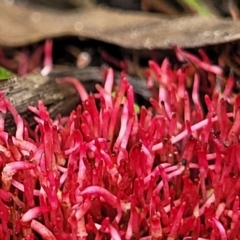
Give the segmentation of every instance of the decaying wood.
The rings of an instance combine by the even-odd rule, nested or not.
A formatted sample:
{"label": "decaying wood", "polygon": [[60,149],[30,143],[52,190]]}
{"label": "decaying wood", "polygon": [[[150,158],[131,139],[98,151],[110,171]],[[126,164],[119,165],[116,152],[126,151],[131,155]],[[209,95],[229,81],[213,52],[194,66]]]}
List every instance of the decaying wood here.
{"label": "decaying wood", "polygon": [[[98,82],[102,82],[102,77],[100,68],[94,67],[87,67],[89,68],[80,69],[72,68],[74,69],[57,71],[46,77],[36,74],[30,74],[19,78],[13,77],[5,81],[0,81],[0,89],[11,103],[14,105],[18,112],[30,125],[30,126],[34,124],[33,115],[28,109],[28,105],[37,106],[38,101],[42,99],[52,118],[55,118],[58,114],[67,115],[79,104],[80,100],[78,95],[74,87],[68,84],[57,84],[55,80],[58,77],[71,76],[76,78],[81,81],[89,92],[95,92],[95,84]],[[133,85],[135,92],[148,99],[151,95],[147,89],[144,81],[133,77],[128,77],[129,82]],[[5,120],[6,124],[6,130],[11,131],[14,129],[15,125],[11,115],[8,113]],[[119,81],[119,74],[116,74],[116,81]]]}
{"label": "decaying wood", "polygon": [[171,44],[176,44],[181,47],[195,47],[204,46],[210,44],[218,44],[240,39],[240,21],[234,21],[211,16],[205,17],[189,16],[173,18],[151,13],[125,11],[121,11],[97,7],[73,11],[67,11],[61,12],[44,9],[36,9],[28,7],[13,5],[7,5],[0,2],[0,7],[1,11],[0,18],[0,46],[18,46],[33,43],[48,38],[64,36],[76,36],[99,40],[109,43],[115,44],[125,48],[136,49],[158,49],[169,48]]}

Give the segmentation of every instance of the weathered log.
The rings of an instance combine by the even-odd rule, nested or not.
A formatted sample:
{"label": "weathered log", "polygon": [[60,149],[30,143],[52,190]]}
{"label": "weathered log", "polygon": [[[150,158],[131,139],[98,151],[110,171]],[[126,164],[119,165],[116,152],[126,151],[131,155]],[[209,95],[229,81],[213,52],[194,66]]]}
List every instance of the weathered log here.
{"label": "weathered log", "polygon": [[[102,82],[102,76],[100,68],[94,67],[90,67],[83,69],[79,69],[73,68],[69,70],[64,70],[51,73],[49,76],[45,77],[38,74],[29,74],[22,77],[12,77],[8,80],[0,81],[0,89],[11,103],[13,104],[20,115],[27,121],[31,127],[34,124],[33,115],[28,109],[28,105],[37,106],[38,100],[42,99],[49,112],[51,117],[54,118],[59,114],[63,115],[67,115],[79,104],[80,100],[78,95],[74,87],[68,84],[59,84],[55,82],[56,77],[73,76],[80,80],[84,85],[88,91],[94,92],[96,82]],[[143,80],[131,77],[128,77],[129,81],[134,86],[134,91],[145,98],[149,98],[151,94],[146,88]],[[7,113],[5,121],[6,130],[11,131],[15,128],[15,124],[12,118],[11,114]],[[119,77],[117,73],[115,77]]]}

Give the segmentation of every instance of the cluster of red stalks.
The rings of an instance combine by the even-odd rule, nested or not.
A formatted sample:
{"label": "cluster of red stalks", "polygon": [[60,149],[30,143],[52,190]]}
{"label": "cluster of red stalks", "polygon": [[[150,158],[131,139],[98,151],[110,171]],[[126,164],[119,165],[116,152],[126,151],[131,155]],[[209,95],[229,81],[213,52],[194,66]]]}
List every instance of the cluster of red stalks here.
{"label": "cluster of red stalks", "polygon": [[[117,95],[112,95],[114,84],[113,70],[109,70],[103,85],[96,85],[97,94],[89,95],[77,80],[70,78],[58,79],[60,83],[69,82],[75,85],[83,102],[66,118],[51,119],[47,110],[40,100],[37,107],[28,107],[36,116],[37,126],[34,131],[30,131],[12,105],[2,96],[0,100],[0,110],[4,114],[8,109],[13,115],[17,128],[14,136],[4,131],[4,117],[0,122],[0,166],[1,170],[0,195],[0,239],[70,239],[130,239],[148,240],[153,239],[239,239],[240,214],[239,205],[240,183],[240,95],[233,93],[234,78],[229,77],[222,88],[222,70],[217,66],[211,65],[206,55],[201,51],[202,60],[175,47],[178,60],[186,60],[187,64],[178,69],[172,69],[168,61],[164,60],[161,66],[152,61],[149,64],[155,78],[150,73],[147,85],[154,93],[156,82],[159,86],[158,97],[150,99],[152,108],[141,106],[139,115],[134,108],[134,89],[123,75]],[[201,93],[205,91],[212,95],[204,95],[204,101],[200,100]],[[192,87],[188,89],[188,79],[193,79]],[[195,68],[194,74],[190,74],[190,68]],[[211,84],[210,79],[215,79],[215,84]]]}

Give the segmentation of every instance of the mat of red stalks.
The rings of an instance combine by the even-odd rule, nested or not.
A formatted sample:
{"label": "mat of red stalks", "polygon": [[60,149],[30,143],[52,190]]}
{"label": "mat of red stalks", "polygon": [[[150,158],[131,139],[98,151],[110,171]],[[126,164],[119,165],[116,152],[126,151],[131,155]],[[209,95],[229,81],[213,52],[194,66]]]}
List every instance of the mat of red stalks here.
{"label": "mat of red stalks", "polygon": [[[33,131],[29,129],[11,103],[2,95],[0,101],[1,118],[0,125],[0,160],[1,172],[0,205],[0,239],[48,239],[139,239],[143,240],[158,239],[223,239],[239,239],[240,235],[239,227],[240,223],[239,198],[240,190],[240,95],[234,92],[234,77],[224,78],[220,67],[211,64],[204,52],[200,52],[202,59],[190,54],[176,47],[175,51],[179,61],[187,61],[176,70],[166,58],[160,65],[152,61],[148,63],[153,74],[149,74],[146,85],[152,92],[155,97],[150,99],[151,107],[140,106],[139,114],[135,106],[134,90],[123,73],[118,87],[114,83],[113,70],[109,70],[103,85],[96,84],[97,94],[88,94],[79,81],[69,77],[57,79],[59,83],[71,83],[76,87],[82,102],[68,117],[51,119],[44,103],[39,99],[38,107],[28,106],[35,115],[36,127]],[[13,136],[4,130],[4,115],[7,111],[12,112],[17,129]],[[193,79],[192,86],[188,83]]]}

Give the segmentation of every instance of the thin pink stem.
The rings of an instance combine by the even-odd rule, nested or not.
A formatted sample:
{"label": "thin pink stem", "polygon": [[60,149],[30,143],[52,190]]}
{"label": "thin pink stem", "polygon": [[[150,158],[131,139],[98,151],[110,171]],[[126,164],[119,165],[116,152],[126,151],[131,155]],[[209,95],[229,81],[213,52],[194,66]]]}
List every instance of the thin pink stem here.
{"label": "thin pink stem", "polygon": [[43,66],[44,64],[43,70],[42,68],[41,73],[43,76],[47,76],[51,71],[53,66],[52,58],[52,54],[53,42],[51,39],[49,39],[45,41],[44,50],[44,61]]}
{"label": "thin pink stem", "polygon": [[29,222],[35,218],[36,218],[42,214],[50,211],[52,209],[48,206],[36,206],[38,207],[34,207],[30,209],[22,215],[21,222]]}
{"label": "thin pink stem", "polygon": [[[188,131],[186,129],[177,135],[172,137],[171,139],[171,143],[174,144],[180,141],[185,137],[188,135]],[[204,119],[204,120],[191,126],[191,130],[194,131],[195,131],[202,128],[207,125],[209,120],[208,119]],[[156,144],[152,147],[152,151],[156,151],[163,148],[163,143],[161,142],[157,144]],[[212,122],[216,122],[218,119],[218,117],[216,116],[211,119]],[[227,113],[227,115],[229,118],[233,116],[233,113]]]}
{"label": "thin pink stem", "polygon": [[69,83],[73,85],[76,89],[77,90],[80,97],[81,101],[83,101],[87,100],[89,96],[84,87],[80,82],[80,81],[74,78],[70,77],[66,77],[62,78],[58,78],[56,79],[57,83]]}
{"label": "thin pink stem", "polygon": [[103,197],[107,202],[113,206],[116,206],[117,202],[117,197],[115,196],[107,190],[105,188],[97,186],[90,186],[81,191],[81,195],[84,196],[90,196],[95,195],[99,197]]}
{"label": "thin pink stem", "polygon": [[37,232],[41,236],[43,240],[57,240],[56,238],[50,230],[45,226],[39,222],[35,220],[32,220],[30,225],[33,230]]}

